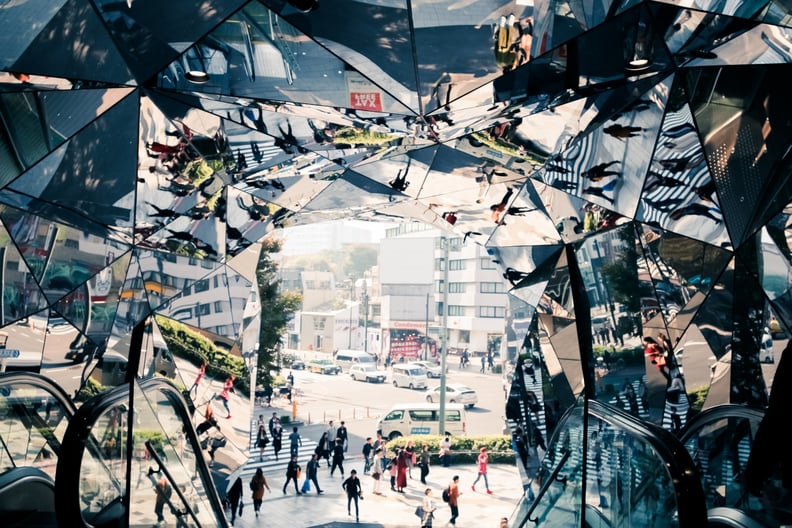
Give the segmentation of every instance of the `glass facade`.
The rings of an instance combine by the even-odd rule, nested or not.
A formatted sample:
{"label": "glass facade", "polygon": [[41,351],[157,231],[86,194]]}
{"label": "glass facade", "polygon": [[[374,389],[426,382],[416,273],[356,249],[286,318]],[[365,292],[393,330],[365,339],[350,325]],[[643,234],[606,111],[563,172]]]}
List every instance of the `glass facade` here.
{"label": "glass facade", "polygon": [[[38,372],[65,401],[26,412],[40,396],[5,394],[0,484],[27,478],[50,490],[54,479],[47,444],[83,449],[83,481],[73,482],[74,504],[54,493],[51,511],[64,524],[69,507],[96,526],[120,518],[131,524],[151,523],[155,504],[138,518],[132,469],[140,456],[162,457],[147,478],[166,479],[179,519],[192,526],[225,524],[208,470],[215,462],[232,471],[245,460],[248,443],[251,357],[258,333],[253,253],[274,229],[341,218],[422,223],[484,246],[510,288],[502,346],[510,390],[506,411],[527,492],[510,523],[624,525],[613,505],[626,505],[645,526],[704,522],[691,498],[710,506],[723,524],[739,511],[771,525],[786,523],[787,487],[763,495],[763,509],[735,489],[748,460],[759,417],[723,418],[727,433],[698,428],[716,408],[749,408],[763,415],[792,324],[792,208],[790,99],[785,87],[792,62],[789,7],[783,2],[567,2],[563,1],[389,2],[274,0],[151,3],[79,0],[0,3],[0,370]],[[38,424],[33,463],[16,450],[13,423]],[[185,422],[209,423],[210,439],[224,446],[205,450],[178,427]],[[235,387],[231,407],[199,391],[198,373],[218,388]],[[667,455],[701,478],[701,496],[669,469]],[[89,413],[92,432],[55,419],[66,412]],[[212,429],[211,407],[235,420],[234,434]],[[158,377],[192,397],[180,403],[167,388],[144,384]],[[648,436],[689,448],[669,456]],[[715,452],[722,441],[730,442],[731,456]],[[58,471],[81,470],[57,458]],[[661,522],[658,504],[675,514]],[[715,460],[729,471],[711,472]]]}

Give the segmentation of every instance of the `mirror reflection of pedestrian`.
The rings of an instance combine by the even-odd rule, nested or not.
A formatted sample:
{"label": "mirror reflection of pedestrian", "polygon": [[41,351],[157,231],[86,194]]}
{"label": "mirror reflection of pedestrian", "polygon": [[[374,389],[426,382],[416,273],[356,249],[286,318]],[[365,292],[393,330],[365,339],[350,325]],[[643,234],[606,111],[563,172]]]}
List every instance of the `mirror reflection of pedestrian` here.
{"label": "mirror reflection of pedestrian", "polygon": [[242,482],[241,478],[237,477],[227,494],[227,498],[231,506],[231,525],[234,525],[242,496],[243,490]]}
{"label": "mirror reflection of pedestrian", "polygon": [[162,476],[156,483],[154,490],[156,495],[155,504],[155,513],[157,517],[157,522],[162,524],[165,520],[164,515],[164,505],[169,502],[172,494],[172,489],[165,476]]}
{"label": "mirror reflection of pedestrian", "polygon": [[234,383],[235,377],[233,374],[229,374],[224,383],[223,389],[220,394],[216,395],[214,399],[219,399],[222,403],[227,413],[226,419],[232,418],[229,405],[230,395],[233,392],[235,392],[234,387]]}

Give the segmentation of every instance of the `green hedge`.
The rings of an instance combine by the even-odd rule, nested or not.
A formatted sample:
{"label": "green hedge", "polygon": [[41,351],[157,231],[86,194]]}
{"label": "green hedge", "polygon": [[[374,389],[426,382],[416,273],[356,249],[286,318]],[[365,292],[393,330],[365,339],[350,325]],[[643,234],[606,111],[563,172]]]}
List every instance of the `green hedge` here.
{"label": "green hedge", "polygon": [[[510,435],[490,435],[473,437],[455,436],[451,437],[452,444],[451,449],[451,465],[476,463],[480,447],[487,446],[490,463],[504,463],[511,464],[515,463],[515,453],[512,448]],[[444,437],[437,435],[416,435],[414,436],[400,437],[388,442],[388,449],[405,446],[408,440],[412,440],[417,452],[421,451],[424,444],[428,444],[431,455],[431,464],[439,464],[439,445]]]}
{"label": "green hedge", "polygon": [[208,339],[199,333],[191,330],[186,326],[176,321],[163,317],[157,317],[157,323],[170,352],[175,356],[187,360],[197,367],[207,360],[206,377],[224,381],[229,374],[235,374],[235,380],[234,384],[236,391],[246,395],[250,393],[248,369],[243,358],[235,356],[216,346]]}

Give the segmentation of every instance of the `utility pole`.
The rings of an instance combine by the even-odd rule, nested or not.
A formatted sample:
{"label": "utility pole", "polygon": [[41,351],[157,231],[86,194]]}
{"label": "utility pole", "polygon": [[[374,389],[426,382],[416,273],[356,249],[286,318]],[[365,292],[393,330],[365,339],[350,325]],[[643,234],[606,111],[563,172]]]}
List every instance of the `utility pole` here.
{"label": "utility pole", "polygon": [[368,298],[367,289],[364,285],[363,297],[364,317],[364,352],[367,353],[368,349],[368,336],[367,332],[368,326]]}
{"label": "utility pole", "polygon": [[446,369],[448,345],[448,285],[449,263],[449,244],[445,236],[441,236],[441,246],[443,250],[443,295],[442,340],[441,363],[439,417],[439,434],[445,435],[445,426],[446,378]]}

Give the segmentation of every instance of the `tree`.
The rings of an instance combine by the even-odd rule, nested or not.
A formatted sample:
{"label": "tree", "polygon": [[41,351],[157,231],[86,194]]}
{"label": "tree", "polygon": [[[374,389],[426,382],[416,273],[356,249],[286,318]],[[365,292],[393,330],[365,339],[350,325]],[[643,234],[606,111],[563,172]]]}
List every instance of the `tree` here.
{"label": "tree", "polygon": [[377,264],[379,247],[377,245],[369,244],[351,244],[345,247],[344,270],[347,276],[354,278],[360,278],[364,277],[365,272]]}
{"label": "tree", "polygon": [[261,242],[262,246],[256,270],[256,276],[261,307],[261,314],[259,336],[258,364],[256,379],[257,386],[272,384],[271,370],[278,368],[278,351],[288,323],[302,303],[302,296],[296,292],[281,292],[278,277],[278,265],[273,259],[273,255],[277,255],[281,248],[281,244],[278,240],[266,239]]}

